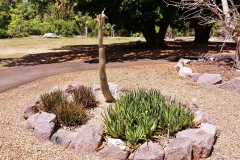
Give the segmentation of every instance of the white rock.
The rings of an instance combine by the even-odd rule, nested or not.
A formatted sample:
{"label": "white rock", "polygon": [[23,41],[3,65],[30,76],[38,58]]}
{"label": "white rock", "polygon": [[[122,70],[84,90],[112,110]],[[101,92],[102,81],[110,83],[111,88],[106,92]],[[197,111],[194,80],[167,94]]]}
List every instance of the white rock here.
{"label": "white rock", "polygon": [[120,139],[108,138],[107,141],[107,143],[112,144],[117,147],[118,147],[123,150],[126,150],[126,146],[125,146],[123,141]]}
{"label": "white rock", "polygon": [[180,76],[185,78],[188,76],[186,75],[192,74],[192,70],[188,67],[182,67],[181,69],[180,67],[179,74]]}

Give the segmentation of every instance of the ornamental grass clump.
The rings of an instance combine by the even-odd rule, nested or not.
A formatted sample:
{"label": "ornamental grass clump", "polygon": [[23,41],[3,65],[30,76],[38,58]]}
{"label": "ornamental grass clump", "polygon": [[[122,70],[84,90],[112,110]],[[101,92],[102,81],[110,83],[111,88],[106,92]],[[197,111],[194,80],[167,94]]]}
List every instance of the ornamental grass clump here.
{"label": "ornamental grass clump", "polygon": [[145,89],[137,89],[139,90],[134,90],[124,95],[112,105],[110,105],[106,112],[102,114],[104,125],[104,135],[114,138],[119,138],[125,141],[126,145],[133,149],[137,147],[141,144],[146,141],[151,141],[158,140],[159,136],[166,135],[168,131],[173,135],[179,131],[180,131],[191,126],[193,118],[193,115],[189,109],[181,106],[179,103],[166,101],[159,91],[153,89],[149,90]]}
{"label": "ornamental grass clump", "polygon": [[74,101],[79,104],[81,104],[86,108],[93,108],[97,106],[97,103],[96,98],[91,88],[90,87],[82,86],[84,85],[77,87],[79,88],[74,89],[72,94],[73,94]]}
{"label": "ornamental grass clump", "polygon": [[[94,95],[92,90],[89,87],[81,86],[75,89],[74,89],[72,93],[68,95],[66,93],[59,89],[49,93],[45,93],[40,96],[41,100],[40,101],[40,110],[47,112],[52,113],[56,115],[57,121],[59,126],[74,126],[82,124],[86,121],[86,109],[91,108],[96,106],[97,102]],[[68,96],[73,97],[69,100]]]}

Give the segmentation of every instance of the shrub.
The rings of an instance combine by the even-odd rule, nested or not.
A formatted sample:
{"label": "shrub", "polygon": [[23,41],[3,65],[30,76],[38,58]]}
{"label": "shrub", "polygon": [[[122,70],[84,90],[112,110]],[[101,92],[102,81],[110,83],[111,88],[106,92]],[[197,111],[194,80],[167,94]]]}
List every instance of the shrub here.
{"label": "shrub", "polygon": [[73,100],[68,100],[68,98],[66,94],[61,90],[56,90],[52,92],[48,93],[45,93],[40,96],[41,100],[40,106],[39,108],[44,111],[55,114],[59,125],[64,126],[62,125],[69,126],[74,126],[82,124],[86,121],[86,108],[91,108],[96,106],[96,102],[95,98],[91,89],[87,87],[81,86],[73,91]]}
{"label": "shrub", "polygon": [[73,90],[73,97],[75,102],[79,104],[81,104],[86,108],[92,108],[96,107],[97,104],[95,95],[94,94],[91,88],[89,87],[81,86]]}
{"label": "shrub", "polygon": [[151,141],[157,139],[161,135],[165,135],[169,129],[170,133],[173,135],[179,131],[180,131],[191,126],[193,118],[193,115],[190,111],[190,109],[182,107],[181,105],[175,102],[167,102],[161,94],[161,93],[156,90],[137,89],[139,90],[133,90],[118,99],[114,105],[110,105],[106,112],[102,114],[104,125],[104,134],[111,137],[115,138],[119,138],[125,141],[128,146],[133,149],[145,141]]}

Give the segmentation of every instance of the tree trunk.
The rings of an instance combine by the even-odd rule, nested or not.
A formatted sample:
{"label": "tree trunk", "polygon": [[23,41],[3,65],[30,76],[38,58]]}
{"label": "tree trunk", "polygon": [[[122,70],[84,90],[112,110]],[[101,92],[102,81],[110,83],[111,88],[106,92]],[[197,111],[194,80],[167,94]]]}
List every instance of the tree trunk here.
{"label": "tree trunk", "polygon": [[146,40],[148,48],[149,47],[158,47],[156,34],[155,29],[155,25],[146,25],[148,26],[143,26],[145,27],[141,28],[141,31],[143,35]]}
{"label": "tree trunk", "polygon": [[104,13],[104,11],[101,13],[103,14],[97,15],[97,17],[99,24],[99,31],[98,38],[99,44],[98,42],[99,48],[99,68],[100,84],[103,96],[104,96],[107,102],[114,102],[115,100],[115,99],[112,95],[109,89],[108,80],[107,82],[107,77],[105,69],[106,65],[105,50],[103,46],[103,27],[105,22],[105,18],[107,18]]}
{"label": "tree trunk", "polygon": [[170,21],[168,20],[166,20],[162,22],[162,24],[161,22],[159,26],[160,28],[159,33],[158,31],[159,46],[163,47],[166,46],[165,39],[164,41],[166,33],[169,25],[170,23]]}
{"label": "tree trunk", "polygon": [[240,69],[240,39],[237,43],[236,48],[236,52],[235,57],[234,66],[236,69]]}
{"label": "tree trunk", "polygon": [[106,66],[105,49],[103,48],[99,48],[99,68],[100,84],[103,96],[105,97],[107,103],[108,102],[114,102],[115,100],[115,99],[112,95],[109,89],[109,85],[108,84],[106,72],[105,70]]}
{"label": "tree trunk", "polygon": [[195,32],[195,37],[194,42],[197,43],[208,43],[208,41],[210,37],[210,33],[213,25],[204,25],[206,26],[198,24],[199,21],[197,20],[195,20],[191,23],[193,23],[193,25]]}
{"label": "tree trunk", "polygon": [[159,47],[166,46],[166,45],[165,41],[164,41],[168,26],[169,26],[169,21],[167,21],[169,20],[165,21],[159,24],[160,29],[158,33],[156,33],[155,26],[155,24],[151,24],[153,25],[148,24],[148,25],[141,29],[141,33],[142,32],[144,37],[146,40],[148,47]]}

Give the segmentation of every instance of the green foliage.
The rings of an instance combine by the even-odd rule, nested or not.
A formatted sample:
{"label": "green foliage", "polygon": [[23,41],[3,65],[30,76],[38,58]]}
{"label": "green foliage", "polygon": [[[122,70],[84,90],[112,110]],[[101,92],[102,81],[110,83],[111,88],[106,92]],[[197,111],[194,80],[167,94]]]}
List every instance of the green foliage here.
{"label": "green foliage", "polygon": [[170,133],[174,135],[175,133],[191,126],[193,118],[193,115],[190,111],[190,109],[182,107],[181,105],[175,102],[167,102],[161,94],[161,93],[156,90],[137,89],[127,93],[118,100],[117,100],[115,104],[110,106],[104,114],[102,114],[103,119],[104,123],[104,131],[105,135],[115,138],[119,138],[125,141],[130,148],[134,148],[144,141],[151,141],[155,139],[160,135],[165,135],[169,129]]}
{"label": "green foliage", "polygon": [[139,32],[135,32],[137,33],[132,34],[132,37],[143,37],[143,34]]}
{"label": "green foliage", "polygon": [[76,34],[79,34],[79,30],[78,29],[75,21],[69,21],[61,20],[57,20],[57,22],[56,20],[54,24],[55,26],[55,32],[53,32],[59,35],[66,36],[72,36]]}
{"label": "green foliage", "polygon": [[0,29],[0,38],[7,38],[11,36],[7,33],[7,31],[3,29]]}
{"label": "green foliage", "polygon": [[96,106],[96,103],[95,98],[91,89],[87,87],[82,86],[78,88],[73,90],[72,97],[73,95],[73,100],[69,100],[66,94],[61,90],[56,90],[52,92],[43,94],[39,97],[41,97],[40,110],[55,114],[57,118],[58,124],[64,126],[62,125],[69,126],[75,126],[84,123],[86,120],[86,110],[87,108],[91,108]]}

